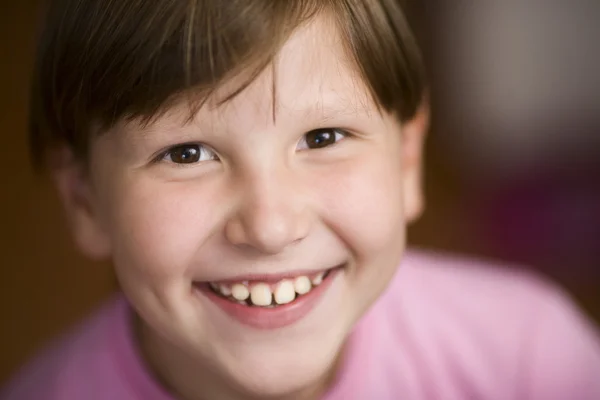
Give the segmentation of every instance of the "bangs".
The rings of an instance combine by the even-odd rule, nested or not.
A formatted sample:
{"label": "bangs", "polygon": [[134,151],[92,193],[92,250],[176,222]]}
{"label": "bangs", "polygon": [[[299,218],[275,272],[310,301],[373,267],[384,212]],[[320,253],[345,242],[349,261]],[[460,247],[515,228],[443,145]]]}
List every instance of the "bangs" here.
{"label": "bangs", "polygon": [[[190,117],[226,82],[229,91],[219,102],[226,102],[244,90],[275,58],[280,49],[296,29],[319,15],[327,13],[339,31],[344,47],[378,105],[397,114],[403,119],[410,118],[420,103],[424,84],[420,55],[403,13],[396,1],[388,0],[187,0],[62,0],[52,2],[39,48],[33,85],[30,133],[34,161],[40,161],[48,147],[67,144],[78,157],[86,158],[92,125],[104,132],[122,120],[137,120],[148,123],[162,115],[177,103],[187,101],[190,105]],[[237,84],[230,89],[232,80]]]}

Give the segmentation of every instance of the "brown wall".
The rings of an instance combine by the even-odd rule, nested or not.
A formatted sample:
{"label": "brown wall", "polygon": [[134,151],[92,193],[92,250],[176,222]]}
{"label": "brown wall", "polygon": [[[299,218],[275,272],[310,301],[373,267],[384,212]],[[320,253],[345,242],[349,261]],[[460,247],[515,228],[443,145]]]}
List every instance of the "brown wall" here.
{"label": "brown wall", "polygon": [[0,312],[0,385],[11,371],[45,341],[71,323],[96,304],[112,290],[114,284],[107,265],[92,265],[78,256],[71,245],[58,203],[48,179],[34,174],[29,166],[26,138],[26,122],[29,74],[31,70],[35,27],[36,1],[3,1],[0,7],[0,133],[2,140],[0,151]]}

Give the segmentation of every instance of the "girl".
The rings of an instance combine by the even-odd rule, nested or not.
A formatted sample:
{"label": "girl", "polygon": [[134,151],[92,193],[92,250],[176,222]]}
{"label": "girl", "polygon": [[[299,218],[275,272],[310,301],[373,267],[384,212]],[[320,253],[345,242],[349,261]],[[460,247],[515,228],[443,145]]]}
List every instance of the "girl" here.
{"label": "girl", "polygon": [[465,260],[405,251],[405,228],[422,213],[421,159],[428,118],[420,56],[398,0],[63,0],[52,2],[38,57],[33,95],[32,140],[36,161],[48,164],[65,207],[76,244],[88,257],[111,258],[123,293],[18,373],[0,398],[13,400],[246,399],[600,399],[600,347],[593,328],[554,287],[533,277]]}

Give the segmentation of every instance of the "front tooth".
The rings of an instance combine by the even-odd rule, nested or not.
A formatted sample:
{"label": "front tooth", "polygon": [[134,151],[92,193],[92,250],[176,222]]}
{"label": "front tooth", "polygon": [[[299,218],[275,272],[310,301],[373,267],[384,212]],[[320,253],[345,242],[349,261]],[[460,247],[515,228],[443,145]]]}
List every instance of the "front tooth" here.
{"label": "front tooth", "polygon": [[272,300],[272,295],[271,290],[269,285],[263,283],[259,283],[251,287],[250,296],[253,304],[259,306],[267,306],[271,304]]}
{"label": "front tooth", "polygon": [[232,289],[227,285],[219,285],[219,290],[222,295],[227,297],[228,296],[232,295]]}
{"label": "front tooth", "polygon": [[323,280],[324,274],[323,272],[322,272],[313,277],[312,282],[313,285],[317,286],[321,284]]}
{"label": "front tooth", "polygon": [[295,279],[294,284],[295,289],[296,293],[300,294],[300,295],[308,293],[311,289],[311,283],[310,279],[306,276],[300,276]]}
{"label": "front tooth", "polygon": [[294,282],[287,280],[283,280],[278,284],[276,289],[274,293],[275,300],[277,304],[285,304],[289,303],[294,300],[296,295]]}
{"label": "front tooth", "polygon": [[234,284],[231,288],[231,294],[236,300],[241,301],[247,300],[250,294],[248,289],[245,285],[241,284]]}

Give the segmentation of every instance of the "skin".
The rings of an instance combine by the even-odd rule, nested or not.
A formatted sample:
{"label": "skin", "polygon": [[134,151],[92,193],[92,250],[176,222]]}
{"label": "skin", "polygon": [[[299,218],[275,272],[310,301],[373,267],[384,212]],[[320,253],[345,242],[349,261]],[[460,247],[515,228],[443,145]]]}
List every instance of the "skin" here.
{"label": "skin", "polygon": [[[141,350],[156,376],[170,390],[185,399],[233,398],[315,398],[326,389],[351,328],[388,285],[405,248],[405,228],[422,210],[420,169],[423,137],[427,127],[427,113],[422,109],[413,120],[401,124],[394,115],[379,111],[343,50],[331,25],[317,19],[292,35],[273,64],[241,94],[220,108],[210,102],[189,122],[185,122],[186,107],[176,107],[147,128],[133,122],[120,124],[92,141],[87,169],[67,157],[54,174],[77,243],[83,252],[94,258],[111,257],[123,291],[139,316],[138,334]],[[219,281],[247,274],[271,274],[300,270],[316,271],[342,264],[346,265],[314,310],[297,324],[276,330],[257,330],[234,321],[191,287],[194,281]],[[165,151],[182,143],[205,144],[208,150],[198,163],[176,164]],[[317,128],[342,128],[331,145],[317,149],[308,148],[305,134]],[[276,100],[270,95],[274,79],[277,90]]]}

